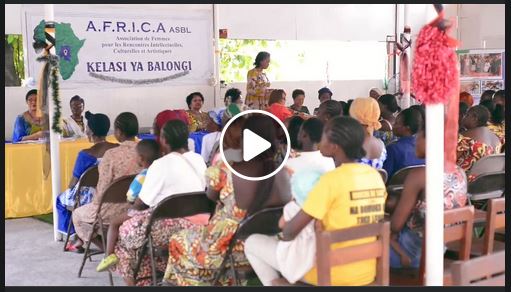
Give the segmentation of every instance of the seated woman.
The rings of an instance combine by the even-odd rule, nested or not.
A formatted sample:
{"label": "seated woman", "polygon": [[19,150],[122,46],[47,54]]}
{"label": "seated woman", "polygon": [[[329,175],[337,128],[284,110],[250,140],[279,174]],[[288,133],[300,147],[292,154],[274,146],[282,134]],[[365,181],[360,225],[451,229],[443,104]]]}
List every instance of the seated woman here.
{"label": "seated woman", "polygon": [[380,111],[378,103],[375,98],[369,97],[365,98],[358,98],[353,101],[350,107],[350,111],[349,115],[359,121],[364,128],[366,134],[363,147],[367,155],[358,161],[378,169],[382,169],[383,164],[387,157],[387,152],[384,144],[382,140],[375,137],[373,135],[374,130],[378,129],[382,126],[378,120],[380,116]]}
{"label": "seated woman", "polygon": [[290,156],[294,156],[295,152],[301,150],[301,146],[298,140],[298,135],[300,128],[304,122],[304,118],[303,120],[300,116],[293,116],[285,121],[285,124],[287,128],[289,134],[291,146],[292,154],[291,152]]}
{"label": "seated woman", "polygon": [[332,119],[336,117],[344,115],[343,114],[343,108],[341,104],[337,101],[333,100],[327,100],[323,102],[322,102],[319,107],[317,113],[317,118],[325,125]]}
{"label": "seated woman", "polygon": [[[271,178],[259,181],[249,181],[232,174],[228,167],[220,160],[207,170],[208,184],[208,197],[212,200],[217,202],[217,209],[207,225],[188,228],[172,235],[169,244],[169,259],[164,277],[167,284],[180,286],[195,285],[211,285],[226,253],[227,247],[239,224],[248,214],[252,214],[260,209],[272,206],[282,206],[290,200],[290,194],[289,177],[284,169]],[[247,118],[241,130],[248,129],[268,141],[275,141],[271,147],[250,161],[232,161],[233,170],[248,176],[257,177],[271,173],[277,166],[274,160],[278,146],[276,131],[273,119],[265,115],[255,114]],[[232,251],[236,263],[240,265],[246,265],[246,261],[243,251],[243,242],[238,242]],[[223,277],[220,281],[224,285],[235,285]]]}
{"label": "seated woman", "polygon": [[[72,218],[78,238],[74,244],[74,249],[77,249],[83,245],[83,241],[88,240],[91,234],[96,234],[91,228],[92,223],[95,221],[99,206],[106,188],[113,181],[123,176],[137,174],[143,169],[138,164],[138,156],[136,150],[137,141],[135,141],[139,126],[137,118],[133,113],[127,112],[123,112],[116,117],[114,124],[114,134],[116,139],[120,142],[119,146],[106,151],[98,167],[99,177],[96,192],[91,203],[77,208],[72,214]],[[105,223],[109,222],[114,218],[118,217],[126,212],[130,203],[121,204],[117,203],[103,203],[100,215]],[[92,242],[103,250],[103,247],[100,239],[93,236]]]}
{"label": "seated woman", "polygon": [[48,128],[48,119],[46,116],[40,117],[36,117],[37,107],[37,89],[33,89],[28,91],[26,95],[26,102],[28,106],[28,110],[21,114],[16,117],[12,138],[13,143],[30,140],[37,140],[44,137],[44,130]]}
{"label": "seated woman", "polygon": [[379,97],[378,100],[379,105],[381,114],[379,122],[381,123],[382,127],[378,130],[374,132],[374,136],[380,139],[387,145],[397,140],[397,138],[393,132],[393,126],[396,120],[396,118],[401,109],[398,105],[395,95],[391,94],[384,94]]}
{"label": "seated woman", "polygon": [[502,145],[505,145],[505,110],[504,106],[500,104],[496,104],[491,100],[485,100],[479,104],[485,106],[489,110],[490,114],[490,119],[487,125],[488,129],[494,133],[499,138]]}
{"label": "seated woman", "polygon": [[285,106],[286,96],[286,94],[284,90],[280,89],[276,89],[271,92],[270,97],[268,103],[269,106],[266,110],[274,115],[283,122],[287,119],[293,116],[293,114],[291,110]]}
{"label": "seated woman", "polygon": [[[425,225],[425,210],[426,206],[425,197],[425,181],[426,177],[424,168],[412,169],[405,180],[403,191],[399,198],[396,207],[389,206],[391,213],[391,233],[390,268],[402,268],[406,267],[419,268]],[[465,206],[467,203],[467,182],[465,174],[458,166],[452,166],[453,172],[446,171],[444,174],[444,210],[448,210]],[[416,153],[417,157],[424,159],[426,146],[425,137],[425,129],[423,129],[417,134]],[[390,200],[397,199],[388,197]]]}
{"label": "seated woman", "polygon": [[[358,163],[357,160],[365,156],[363,145],[365,138],[364,130],[358,121],[350,117],[342,117],[333,118],[324,128],[319,150],[324,156],[333,158],[336,168],[322,175],[319,180],[308,194],[298,214],[284,224],[282,233],[277,237],[273,236],[253,235],[248,238],[246,244],[246,253],[257,265],[253,266],[259,278],[264,285],[271,285],[272,281],[279,278],[279,266],[277,262],[277,244],[279,240],[286,241],[294,240],[311,221],[319,220],[327,231],[349,228],[368,223],[376,223],[379,218],[383,218],[383,212],[386,193],[384,184],[378,171],[370,166]],[[339,286],[345,286],[366,285],[374,281],[376,274],[376,259],[332,267],[332,285]],[[312,268],[302,277],[302,281],[310,284],[317,285],[317,268]],[[370,242],[374,240],[370,238],[334,244],[333,248],[338,248]],[[362,215],[348,210],[357,210],[366,205],[380,206]],[[289,257],[286,262],[294,262],[295,258]],[[357,197],[353,198],[355,193]]]}
{"label": "seated woman", "polygon": [[62,123],[63,137],[86,137],[84,126],[83,118],[82,114],[84,109],[84,99],[77,95],[76,95],[71,98],[70,102],[70,106],[72,114],[71,116],[62,119]]}
{"label": "seated woman", "polygon": [[[85,115],[87,121],[87,126],[86,131],[89,141],[94,144],[92,147],[80,151],[76,160],[72,178],[66,191],[61,194],[56,201],[58,213],[58,231],[66,235],[68,225],[71,218],[71,213],[66,207],[74,207],[75,203],[76,193],[79,192],[78,198],[80,207],[91,202],[95,192],[95,187],[83,187],[77,191],[78,181],[82,174],[89,168],[99,163],[106,151],[119,145],[110,143],[105,140],[110,127],[110,120],[105,114],[93,114],[87,111]],[[65,249],[71,251],[82,252],[84,248],[75,248],[72,244],[68,244]],[[74,228],[72,227],[70,233],[74,234]]]}
{"label": "seated woman", "polygon": [[[182,121],[188,125],[188,116],[184,110],[164,110],[157,114],[154,120],[153,125],[153,132],[156,140],[160,145],[161,149],[163,149],[163,145],[160,139],[161,130],[166,122],[177,119]],[[195,149],[195,143],[192,138],[188,138],[188,149]]]}
{"label": "seated woman", "polygon": [[305,92],[301,89],[295,89],[292,93],[293,103],[289,108],[294,111],[300,113],[310,114],[309,110],[305,105],[304,107]]}
{"label": "seated woman", "polygon": [[405,167],[424,164],[425,163],[424,159],[418,158],[415,153],[415,147],[416,139],[415,135],[422,126],[423,123],[420,111],[409,108],[399,113],[393,128],[394,136],[399,137],[397,141],[387,145],[387,159],[383,162],[383,167],[387,172],[389,178],[391,178],[394,173]]}
{"label": "seated woman", "polygon": [[199,92],[194,92],[186,97],[186,101],[189,109],[186,112],[188,116],[189,123],[188,121],[189,132],[207,131],[208,125],[211,119],[207,113],[200,110],[204,103],[204,99],[203,95]]}
{"label": "seated woman", "polygon": [[499,139],[487,126],[490,115],[489,111],[484,106],[478,105],[469,109],[469,110],[462,120],[463,127],[467,130],[459,134],[457,150],[457,163],[464,171],[469,171],[475,162],[485,156],[500,153],[501,143]]}
{"label": "seated woman", "polygon": [[[114,269],[123,277],[127,285],[149,285],[151,281],[151,266],[148,254],[144,257],[135,283],[134,274],[134,269],[137,263],[138,253],[145,239],[145,233],[151,213],[155,207],[163,200],[172,195],[182,193],[204,191],[206,187],[205,175],[206,165],[201,156],[189,150],[187,145],[188,129],[187,125],[181,120],[171,120],[166,122],[161,131],[160,138],[164,151],[164,156],[154,161],[148,169],[145,180],[139,195],[133,206],[136,211],[132,211],[131,218],[123,223],[119,229],[119,236],[115,249],[115,253],[119,260]],[[196,224],[205,224],[209,218],[209,214],[205,216],[198,215],[187,218],[177,218],[158,220],[152,227],[153,246],[165,248],[171,235],[183,229],[190,229]],[[167,261],[166,257],[156,257],[157,270],[163,272]]]}

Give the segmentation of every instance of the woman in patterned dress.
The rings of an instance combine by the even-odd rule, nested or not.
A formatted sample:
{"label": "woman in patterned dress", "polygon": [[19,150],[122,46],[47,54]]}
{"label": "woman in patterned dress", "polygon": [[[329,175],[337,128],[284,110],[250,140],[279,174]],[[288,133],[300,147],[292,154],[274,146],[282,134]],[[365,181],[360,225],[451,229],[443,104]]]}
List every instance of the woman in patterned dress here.
{"label": "woman in patterned dress", "polygon": [[[262,208],[272,206],[282,206],[290,200],[290,194],[289,177],[284,169],[271,178],[260,181],[248,181],[233,175],[225,164],[220,160],[207,170],[208,184],[208,197],[217,202],[217,210],[206,226],[196,226],[181,231],[172,235],[169,242],[169,259],[164,278],[166,284],[182,286],[203,285],[212,285],[230,242],[239,224],[246,216]],[[250,161],[232,162],[232,166],[236,171],[248,176],[255,177],[270,173],[277,167],[273,159],[277,151],[278,143],[274,142],[270,148]],[[267,141],[276,141],[276,131],[272,119],[264,115],[255,114],[248,118],[245,122],[242,129],[249,129]],[[248,264],[243,251],[243,242],[237,242],[233,251],[233,255],[238,266]],[[234,285],[233,280],[223,278],[219,281],[224,285]]]}
{"label": "woman in patterned dress", "polygon": [[[426,209],[425,194],[425,168],[412,169],[404,182],[404,188],[395,207],[391,206],[391,215],[390,268],[406,268],[404,267],[418,268],[420,264],[422,245],[425,227],[425,213]],[[459,166],[453,166],[454,172],[444,172],[444,210],[448,210],[465,206],[468,202],[467,193],[467,180],[464,172]],[[416,155],[421,158],[425,158],[425,129],[423,129],[417,134],[416,149]]]}
{"label": "woman in patterned dress", "polygon": [[269,95],[271,91],[269,88],[270,84],[269,80],[266,75],[263,71],[269,67],[270,61],[270,54],[266,52],[259,52],[254,62],[255,68],[248,71],[247,76],[247,94],[245,102],[252,109],[258,109],[262,110],[266,109],[268,105]]}
{"label": "woman in patterned dress", "polygon": [[490,114],[486,107],[478,105],[469,109],[469,110],[462,120],[463,127],[468,130],[459,134],[457,149],[457,163],[463,170],[468,171],[470,170],[474,163],[483,157],[501,152],[500,151],[501,143],[499,139],[487,126]]}
{"label": "woman in patterned dress", "polygon": [[[123,223],[119,229],[119,235],[115,250],[115,254],[119,260],[115,267],[115,271],[121,275],[127,284],[131,286],[136,285],[140,286],[151,285],[151,268],[149,255],[145,254],[135,281],[134,274],[134,269],[137,263],[139,251],[145,239],[145,232],[148,225],[151,213],[158,204],[167,197],[180,193],[203,191],[206,186],[204,175],[206,166],[201,156],[189,150],[187,141],[188,133],[186,122],[177,119],[166,122],[161,131],[160,139],[165,155],[157,160],[149,167],[139,195],[128,215],[133,217]],[[165,247],[171,235],[183,229],[190,229],[196,224],[206,224],[210,214],[199,214],[184,218],[170,218],[156,221],[152,226],[151,234],[154,247]],[[155,256],[157,271],[163,272],[168,258],[161,256]]]}

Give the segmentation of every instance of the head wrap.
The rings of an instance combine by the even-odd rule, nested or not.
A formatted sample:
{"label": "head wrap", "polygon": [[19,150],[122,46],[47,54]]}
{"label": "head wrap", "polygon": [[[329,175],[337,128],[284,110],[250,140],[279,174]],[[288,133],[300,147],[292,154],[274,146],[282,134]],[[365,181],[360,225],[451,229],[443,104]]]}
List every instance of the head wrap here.
{"label": "head wrap", "polygon": [[382,90],[378,88],[371,88],[369,91],[369,96],[372,90],[373,91],[374,91],[380,95],[380,96],[384,94]]}
{"label": "head wrap", "polygon": [[92,114],[89,110],[85,114],[85,118],[87,119],[87,123],[88,127],[89,127],[94,135],[100,137],[106,136],[110,128],[110,122],[109,117],[105,115],[100,113],[96,114]]}
{"label": "head wrap", "polygon": [[[155,119],[156,126],[160,131],[161,133],[161,129],[165,124],[165,123],[171,120],[179,120],[183,121],[187,126],[188,124],[188,117],[185,111],[183,110],[165,110],[159,113],[158,113]],[[157,142],[159,142],[159,136],[158,136],[156,137],[155,137]]]}
{"label": "head wrap", "polygon": [[361,124],[367,128],[367,132],[372,136],[374,131],[382,127],[379,121],[380,114],[380,110],[378,102],[374,98],[368,97],[363,98],[356,98],[351,104],[349,112],[350,116],[358,120]]}
{"label": "head wrap", "polygon": [[469,107],[473,106],[474,100],[472,95],[467,92],[461,92],[459,98],[459,102],[463,102],[470,106]]}

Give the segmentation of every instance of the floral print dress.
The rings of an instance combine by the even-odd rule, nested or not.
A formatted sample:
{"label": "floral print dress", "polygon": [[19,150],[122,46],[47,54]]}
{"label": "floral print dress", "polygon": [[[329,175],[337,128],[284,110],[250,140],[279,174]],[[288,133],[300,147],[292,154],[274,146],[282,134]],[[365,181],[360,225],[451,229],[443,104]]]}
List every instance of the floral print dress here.
{"label": "floral print dress", "polygon": [[503,122],[500,124],[498,124],[488,123],[488,129],[494,133],[499,139],[501,143],[501,145],[505,145],[505,123]]}
{"label": "floral print dress", "polygon": [[[236,206],[231,173],[221,160],[208,169],[206,174],[210,179],[210,186],[220,192],[219,199],[215,213],[206,226],[195,226],[172,235],[169,242],[169,258],[164,278],[169,283],[180,286],[195,286],[214,285],[213,281],[223,260],[231,240],[235,233],[240,222],[245,218],[246,212]],[[236,263],[240,265],[249,265],[244,254],[243,242],[238,241],[233,250],[233,255]],[[225,277],[219,280],[222,285],[235,285],[233,281]]]}
{"label": "floral print dress", "polygon": [[457,164],[466,172],[470,170],[476,161],[486,156],[499,153],[501,147],[500,144],[495,148],[490,145],[481,142],[473,139],[474,138],[464,136],[460,134],[458,135],[457,156]]}
{"label": "floral print dress", "polygon": [[248,71],[247,76],[247,88],[246,103],[250,108],[263,110],[267,108],[268,104],[269,97],[268,90],[270,86],[270,82],[265,73],[261,70],[255,68]]}

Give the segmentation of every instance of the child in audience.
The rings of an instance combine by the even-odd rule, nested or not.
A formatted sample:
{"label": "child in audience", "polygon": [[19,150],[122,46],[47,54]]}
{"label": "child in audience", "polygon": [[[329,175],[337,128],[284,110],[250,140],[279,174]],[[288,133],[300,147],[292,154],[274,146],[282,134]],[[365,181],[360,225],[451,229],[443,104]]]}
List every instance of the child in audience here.
{"label": "child in audience", "polygon": [[[149,139],[140,141],[137,145],[136,148],[138,155],[138,163],[143,169],[133,180],[126,195],[127,197],[127,201],[134,205],[138,205],[142,203],[138,197],[143,185],[148,168],[156,159],[160,158],[161,154],[159,144],[154,140]],[[118,258],[114,252],[115,245],[117,241],[119,233],[119,228],[123,223],[125,221],[131,218],[137,208],[132,208],[123,216],[118,218],[118,220],[111,222],[108,230],[107,239],[107,244],[106,257],[99,263],[96,270],[99,272],[106,271],[111,266],[118,262]]]}

